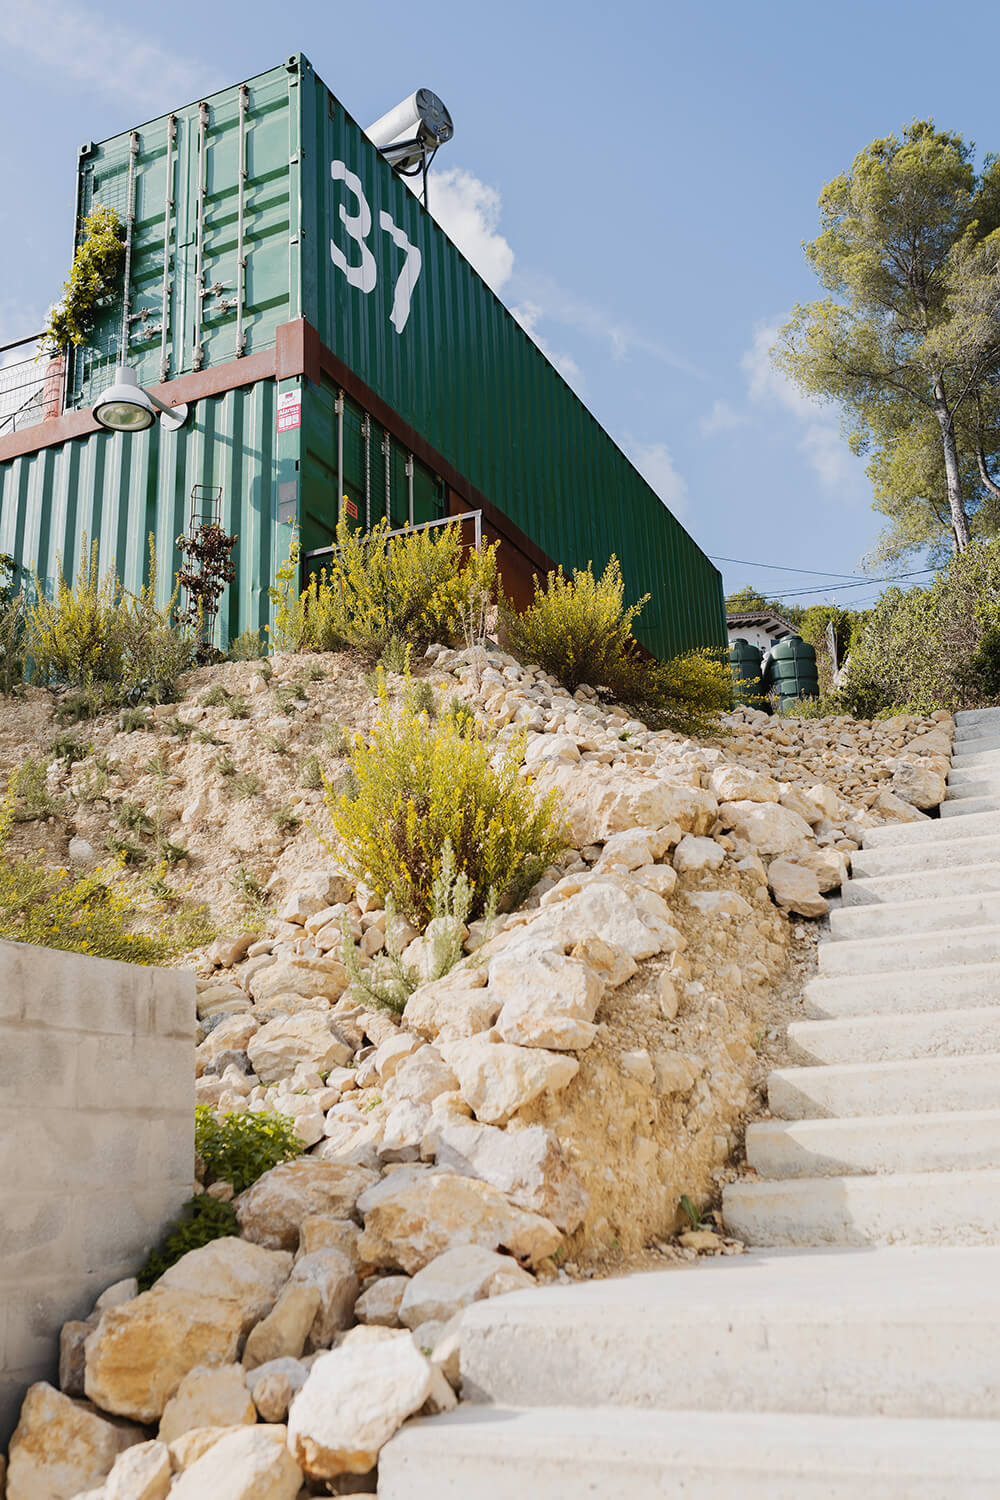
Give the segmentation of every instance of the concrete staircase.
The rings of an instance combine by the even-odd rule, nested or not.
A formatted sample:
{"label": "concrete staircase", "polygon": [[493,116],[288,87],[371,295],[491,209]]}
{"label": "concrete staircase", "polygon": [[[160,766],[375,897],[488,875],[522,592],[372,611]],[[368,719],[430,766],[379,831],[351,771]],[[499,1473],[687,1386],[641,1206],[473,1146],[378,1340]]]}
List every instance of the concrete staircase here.
{"label": "concrete staircase", "polygon": [[995,1500],[1000,1494],[1000,708],[960,714],[947,797],[938,820],[872,829],[858,854],[806,996],[807,1019],[788,1028],[795,1065],[773,1072],[767,1085],[772,1118],[747,1128],[747,1175],[724,1191],[727,1229],[754,1247],[745,1255],[675,1271],[508,1296],[468,1309],[462,1338],[463,1404],[448,1417],[410,1424],[382,1452],[379,1493],[383,1500],[534,1499],[666,1500],[695,1494],[712,1500]]}

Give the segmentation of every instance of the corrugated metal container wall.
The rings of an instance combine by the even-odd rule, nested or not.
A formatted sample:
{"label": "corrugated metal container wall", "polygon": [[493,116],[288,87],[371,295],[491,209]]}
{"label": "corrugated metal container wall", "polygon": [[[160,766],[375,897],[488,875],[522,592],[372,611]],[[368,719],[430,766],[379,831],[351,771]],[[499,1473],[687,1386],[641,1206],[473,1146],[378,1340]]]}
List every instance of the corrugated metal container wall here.
{"label": "corrugated metal container wall", "polygon": [[[141,383],[152,384],[272,346],[277,326],[299,316],[299,71],[281,67],[100,144],[82,147],[78,178],[78,241],[84,217],[97,205],[114,208],[124,225],[135,211],[129,286],[130,320],[126,361],[137,371]],[[108,380],[109,369],[120,360],[122,305],[120,296],[102,319],[88,348],[73,355],[69,378],[69,405],[86,405]]]}
{"label": "corrugated metal container wall", "polygon": [[224,644],[242,629],[263,627],[269,616],[268,584],[278,563],[287,555],[287,528],[277,521],[276,384],[264,381],[197,402],[190,422],[172,434],[155,427],[137,434],[96,433],[25,455],[0,465],[0,551],[11,553],[37,574],[50,597],[61,564],[66,578],[74,577],[93,541],[97,541],[100,570],[114,567],[126,588],[136,592],[144,581],[149,533],[157,539],[158,596],[168,599],[181,558],[173,539],[189,528],[193,487],[221,488],[220,522],[239,537],[234,553],[239,579],[224,595],[225,618],[217,621],[217,639]]}
{"label": "corrugated metal container wall", "polygon": [[636,633],[659,656],[701,644],[726,645],[721,576],[536,346],[302,58],[302,313],[336,355],[549,555],[565,565],[602,567],[613,552],[621,561],[629,596],[652,594]]}

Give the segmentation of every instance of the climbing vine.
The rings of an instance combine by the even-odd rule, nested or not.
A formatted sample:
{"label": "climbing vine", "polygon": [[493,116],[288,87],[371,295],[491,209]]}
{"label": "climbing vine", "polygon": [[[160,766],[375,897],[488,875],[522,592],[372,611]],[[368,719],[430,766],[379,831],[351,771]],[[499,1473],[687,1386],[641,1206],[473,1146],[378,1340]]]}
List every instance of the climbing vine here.
{"label": "climbing vine", "polygon": [[109,306],[120,293],[125,251],[125,228],[114,209],[98,206],[85,218],[83,238],[75,254],[69,278],[64,284],[62,299],[51,310],[41,338],[43,352],[56,354],[71,345],[78,346],[86,343],[91,335],[100,312]]}
{"label": "climbing vine", "polygon": [[231,555],[238,536],[228,534],[217,523],[205,522],[194,528],[190,535],[180,535],[175,542],[182,552],[182,566],[177,575],[178,584],[185,590],[185,607],[179,616],[180,622],[197,632],[199,656],[203,655],[211,638],[214,622],[225,586],[235,578],[236,568]]}

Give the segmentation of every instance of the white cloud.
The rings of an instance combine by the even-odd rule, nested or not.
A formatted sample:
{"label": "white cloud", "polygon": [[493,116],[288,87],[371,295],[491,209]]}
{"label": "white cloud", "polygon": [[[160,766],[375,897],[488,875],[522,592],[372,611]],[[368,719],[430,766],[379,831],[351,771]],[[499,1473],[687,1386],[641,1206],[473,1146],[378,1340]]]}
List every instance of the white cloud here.
{"label": "white cloud", "polygon": [[583,301],[566,292],[548,276],[531,275],[517,278],[517,290],[526,302],[539,308],[545,319],[571,327],[606,345],[610,357],[617,361],[636,353],[643,354],[700,379],[705,378],[705,372],[664,345],[628,323],[611,315],[603,308]]}
{"label": "white cloud", "polygon": [[582,371],[570,354],[554,351],[538,330],[537,323],[543,315],[542,309],[535,303],[527,302],[510,309],[512,315],[555,367],[569,383],[576,384],[582,381]]}
{"label": "white cloud", "polygon": [[860,499],[861,479],[858,464],[841,433],[839,423],[832,411],[803,395],[785,375],[774,367],[769,353],[785,320],[779,319],[756,326],[752,343],[740,361],[747,380],[749,397],[755,402],[783,410],[793,418],[799,431],[798,446],[825,490],[838,494],[847,504]]}
{"label": "white cloud", "polygon": [[[465,169],[452,168],[430,173],[429,197],[431,214],[495,293],[511,278],[514,262],[514,252],[507,240],[498,231],[502,202],[500,193]],[[417,178],[405,179],[416,192],[422,186]]]}
{"label": "white cloud", "polygon": [[719,399],[714,402],[709,413],[699,421],[700,431],[705,436],[710,436],[746,425],[749,419],[745,413],[740,411],[724,400]]}
{"label": "white cloud", "polygon": [[[7,0],[0,0],[0,44],[40,65],[46,78],[53,73],[127,100],[131,109],[140,106],[143,118],[152,118],[165,107],[195,98],[218,85],[215,68],[178,55],[139,33],[122,27],[117,20],[103,18],[90,6],[67,0],[34,0],[30,7]],[[141,12],[140,25],[150,26],[160,33],[169,12]]]}
{"label": "white cloud", "polygon": [[675,467],[669,448],[662,441],[642,444],[630,440],[626,449],[636,467],[671,512],[679,519],[683,519],[688,509],[688,489],[687,482]]}

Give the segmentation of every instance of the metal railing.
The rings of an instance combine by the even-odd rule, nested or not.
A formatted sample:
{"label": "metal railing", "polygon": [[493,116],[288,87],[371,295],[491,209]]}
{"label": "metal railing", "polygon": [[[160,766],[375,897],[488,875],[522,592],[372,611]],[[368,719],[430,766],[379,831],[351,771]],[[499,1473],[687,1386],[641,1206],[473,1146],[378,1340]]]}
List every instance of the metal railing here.
{"label": "metal railing", "polygon": [[[451,515],[412,525],[408,525],[386,533],[384,539],[388,541],[397,537],[435,528],[469,521],[473,521],[475,535],[474,548],[477,552],[481,549],[482,537],[482,510],[474,510]],[[336,543],[302,553],[302,562],[321,557],[331,556],[338,550]]]}
{"label": "metal railing", "polygon": [[26,358],[8,358],[19,350],[36,345],[41,334],[0,347],[0,435],[5,435],[37,424],[49,417],[59,416],[62,410],[64,365],[62,356],[37,359],[34,355]]}

